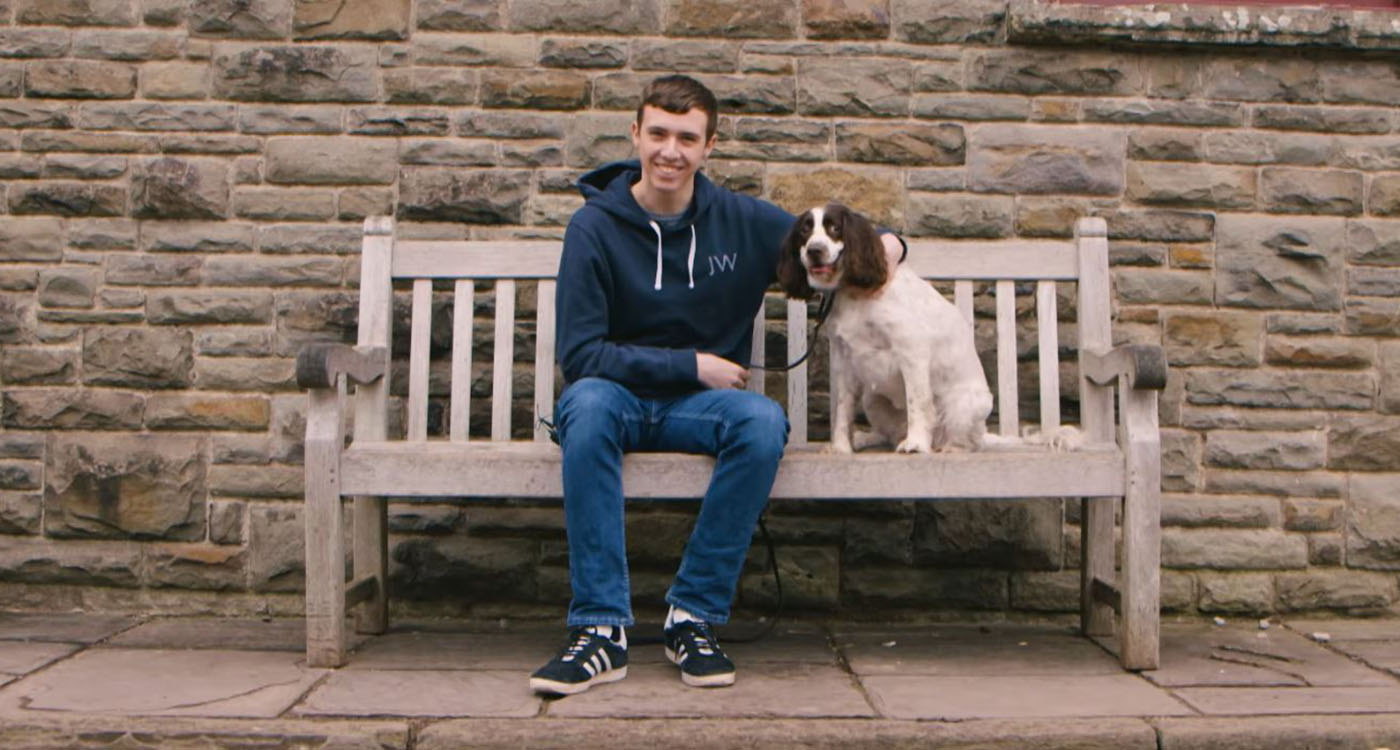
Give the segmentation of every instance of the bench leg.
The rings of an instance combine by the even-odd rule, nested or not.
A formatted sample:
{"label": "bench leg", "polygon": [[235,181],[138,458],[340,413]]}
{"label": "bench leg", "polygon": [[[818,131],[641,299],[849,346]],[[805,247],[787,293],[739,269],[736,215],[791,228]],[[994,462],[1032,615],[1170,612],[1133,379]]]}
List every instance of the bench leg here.
{"label": "bench leg", "polygon": [[354,579],[358,581],[370,576],[377,581],[373,595],[355,610],[355,626],[358,633],[382,634],[388,627],[387,556],[387,504],[383,497],[357,496],[354,500],[353,532],[354,536],[353,553]]}
{"label": "bench leg", "polygon": [[345,559],[339,475],[339,455],[342,439],[342,386],[338,389],[312,389],[310,393],[305,450],[305,536],[307,661],[311,667],[338,667],[345,661]]}
{"label": "bench leg", "polygon": [[1156,669],[1159,665],[1160,605],[1160,441],[1157,422],[1157,391],[1124,387],[1121,391],[1127,470],[1127,488],[1124,506],[1123,531],[1121,658],[1125,667],[1132,670]]}
{"label": "bench leg", "polygon": [[1094,636],[1110,635],[1114,632],[1115,616],[1113,606],[1097,598],[1094,594],[1093,581],[1097,579],[1109,584],[1115,583],[1115,510],[1118,498],[1084,498],[1081,506],[1081,630],[1085,635]]}

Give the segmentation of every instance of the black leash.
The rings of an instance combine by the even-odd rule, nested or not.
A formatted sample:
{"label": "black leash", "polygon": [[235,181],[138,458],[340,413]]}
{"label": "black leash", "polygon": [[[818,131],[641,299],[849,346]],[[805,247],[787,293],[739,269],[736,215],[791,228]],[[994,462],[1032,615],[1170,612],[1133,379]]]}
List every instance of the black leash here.
{"label": "black leash", "polygon": [[747,367],[768,371],[788,371],[802,364],[809,357],[818,334],[822,326],[826,321],[834,304],[835,292],[823,294],[818,310],[818,319],[807,349],[796,361],[784,366],[768,366],[751,363]]}

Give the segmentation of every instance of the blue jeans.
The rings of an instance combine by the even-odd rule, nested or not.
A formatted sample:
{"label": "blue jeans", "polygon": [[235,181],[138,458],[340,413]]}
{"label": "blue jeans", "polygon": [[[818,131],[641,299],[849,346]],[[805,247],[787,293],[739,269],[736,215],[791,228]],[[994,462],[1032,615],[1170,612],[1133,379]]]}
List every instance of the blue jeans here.
{"label": "blue jeans", "polygon": [[625,452],[674,452],[715,455],[713,473],[667,601],[708,621],[721,624],[728,620],[730,607],[758,517],[765,506],[790,429],[782,407],[758,393],[736,390],[704,390],[672,398],[640,398],[615,381],[585,377],[567,387],[556,408],[556,421],[563,458],[563,484],[572,595],[567,625],[633,625],[626,551],[621,463]]}

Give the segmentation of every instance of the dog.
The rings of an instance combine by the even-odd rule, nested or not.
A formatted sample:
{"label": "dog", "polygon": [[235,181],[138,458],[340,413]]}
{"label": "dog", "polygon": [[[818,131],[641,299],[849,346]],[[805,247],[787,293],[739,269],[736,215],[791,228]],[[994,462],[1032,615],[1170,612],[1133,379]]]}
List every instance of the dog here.
{"label": "dog", "polygon": [[[952,304],[907,266],[898,263],[891,275],[884,248],[875,226],[859,213],[837,202],[809,209],[801,214],[782,245],[777,274],[783,293],[795,299],[810,299],[819,291],[835,297],[822,329],[831,346],[833,410],[830,453],[848,453],[883,442],[902,454],[978,450],[987,442],[986,421],[994,403],[975,345],[972,328]],[[857,402],[873,428],[870,433],[851,434]]]}

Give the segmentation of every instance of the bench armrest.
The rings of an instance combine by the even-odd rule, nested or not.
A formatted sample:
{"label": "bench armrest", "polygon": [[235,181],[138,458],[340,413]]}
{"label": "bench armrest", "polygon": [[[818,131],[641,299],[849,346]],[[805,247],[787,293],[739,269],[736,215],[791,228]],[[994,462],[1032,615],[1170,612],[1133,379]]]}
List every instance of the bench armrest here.
{"label": "bench armrest", "polygon": [[305,389],[335,387],[338,376],[344,375],[352,382],[359,384],[371,383],[384,376],[386,369],[386,349],[382,347],[354,347],[342,344],[312,344],[302,349],[297,358],[296,379],[299,386]]}
{"label": "bench armrest", "polygon": [[1135,344],[1119,346],[1105,351],[1083,351],[1080,356],[1080,368],[1088,380],[1099,385],[1108,385],[1119,379],[1126,386],[1139,389],[1161,390],[1165,388],[1167,371],[1167,366],[1163,349],[1159,346]]}

